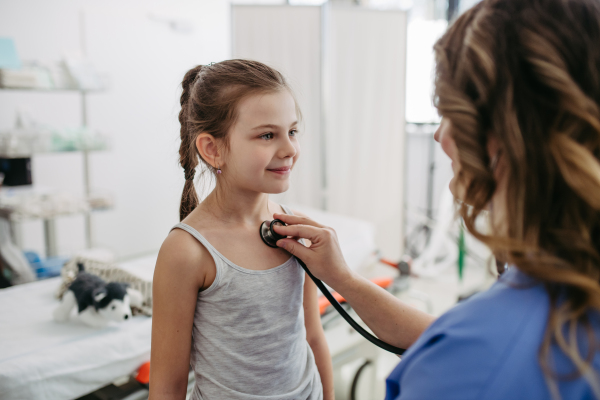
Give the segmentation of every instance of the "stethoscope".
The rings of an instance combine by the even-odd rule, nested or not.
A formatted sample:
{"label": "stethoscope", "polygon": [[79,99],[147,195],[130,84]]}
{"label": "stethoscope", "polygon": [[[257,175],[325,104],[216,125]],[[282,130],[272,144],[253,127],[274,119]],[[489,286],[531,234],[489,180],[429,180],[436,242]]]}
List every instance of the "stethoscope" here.
{"label": "stethoscope", "polygon": [[[296,257],[297,261],[316,285],[337,311],[348,323],[352,327],[366,339],[377,346],[394,354],[401,355],[405,352],[405,349],[399,348],[391,345],[379,339],[372,335],[360,326],[353,318],[349,316],[345,310],[324,285],[322,281],[316,278],[309,270],[303,261]],[[287,237],[274,232],[273,227],[278,224],[283,226],[287,225],[283,221],[276,219],[272,221],[264,221],[259,228],[260,235],[264,243],[270,247],[275,248],[279,248],[275,243],[279,240]]]}

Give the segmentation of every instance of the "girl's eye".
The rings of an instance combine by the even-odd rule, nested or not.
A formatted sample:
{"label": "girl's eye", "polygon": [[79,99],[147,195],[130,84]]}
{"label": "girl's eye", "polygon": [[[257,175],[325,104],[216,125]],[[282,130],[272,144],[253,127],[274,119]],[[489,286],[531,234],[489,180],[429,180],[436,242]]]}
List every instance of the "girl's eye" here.
{"label": "girl's eye", "polygon": [[297,136],[298,132],[298,131],[294,129],[295,130],[291,130],[289,133],[290,136]]}
{"label": "girl's eye", "polygon": [[268,133],[261,135],[260,138],[267,140],[273,139],[273,133]]}

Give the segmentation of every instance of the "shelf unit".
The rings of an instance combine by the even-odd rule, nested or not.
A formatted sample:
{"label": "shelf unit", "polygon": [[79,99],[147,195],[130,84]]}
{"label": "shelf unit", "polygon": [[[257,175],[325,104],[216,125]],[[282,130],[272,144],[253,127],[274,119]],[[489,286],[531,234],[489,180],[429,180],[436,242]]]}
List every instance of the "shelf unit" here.
{"label": "shelf unit", "polygon": [[[80,124],[82,128],[88,127],[88,120],[87,103],[88,95],[105,91],[105,89],[89,90],[74,88],[30,88],[0,87],[0,91],[49,93],[58,92],[69,92],[78,93],[80,98]],[[44,222],[44,236],[45,240],[46,256],[50,257],[58,255],[56,234],[55,217],[68,214],[60,214],[55,216],[47,218],[42,218]],[[91,193],[90,178],[90,167],[89,156],[92,150],[83,149],[78,151],[82,152],[83,166],[84,195],[86,199],[90,197]],[[91,248],[93,245],[91,213],[96,210],[92,209],[84,213],[85,237],[86,248]],[[8,216],[13,228],[13,235],[16,243],[20,246],[20,229],[18,226],[19,220],[11,217],[13,211],[9,208],[4,208],[0,210],[0,215]]]}

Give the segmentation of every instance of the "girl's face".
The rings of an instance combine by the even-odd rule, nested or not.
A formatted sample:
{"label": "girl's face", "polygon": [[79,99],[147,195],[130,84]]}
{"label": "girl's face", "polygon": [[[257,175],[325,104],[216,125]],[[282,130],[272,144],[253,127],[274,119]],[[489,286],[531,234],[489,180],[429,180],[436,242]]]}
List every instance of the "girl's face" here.
{"label": "girl's face", "polygon": [[238,118],[229,133],[229,145],[224,157],[222,179],[243,189],[266,193],[280,193],[286,191],[290,184],[289,180],[291,172],[300,154],[300,148],[298,140],[296,105],[294,99],[286,89],[276,92],[251,95],[241,100],[238,106]]}

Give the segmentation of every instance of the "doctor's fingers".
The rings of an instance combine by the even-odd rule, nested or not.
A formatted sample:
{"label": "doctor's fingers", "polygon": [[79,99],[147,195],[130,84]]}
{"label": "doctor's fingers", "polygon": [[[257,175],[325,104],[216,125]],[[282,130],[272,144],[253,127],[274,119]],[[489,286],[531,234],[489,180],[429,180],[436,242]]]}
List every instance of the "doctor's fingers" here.
{"label": "doctor's fingers", "polygon": [[324,228],[326,227],[309,218],[304,216],[293,215],[285,214],[273,213],[274,218],[279,219],[289,225],[305,225],[312,226],[320,228]]}
{"label": "doctor's fingers", "polygon": [[302,238],[310,240],[312,244],[320,239],[319,238],[323,235],[322,231],[325,229],[321,228],[307,225],[289,225],[285,226],[279,225],[274,225],[274,230],[279,234],[296,238]]}
{"label": "doctor's fingers", "polygon": [[277,246],[281,247],[304,262],[310,269],[314,276],[330,284],[334,282],[339,282],[340,278],[347,277],[349,270],[345,261],[334,230],[330,228],[320,228],[302,225],[294,225],[276,229],[284,234],[283,229],[287,230],[286,234],[309,239],[311,243],[310,247],[306,247],[300,243],[292,239],[288,238],[282,239],[277,242]]}

